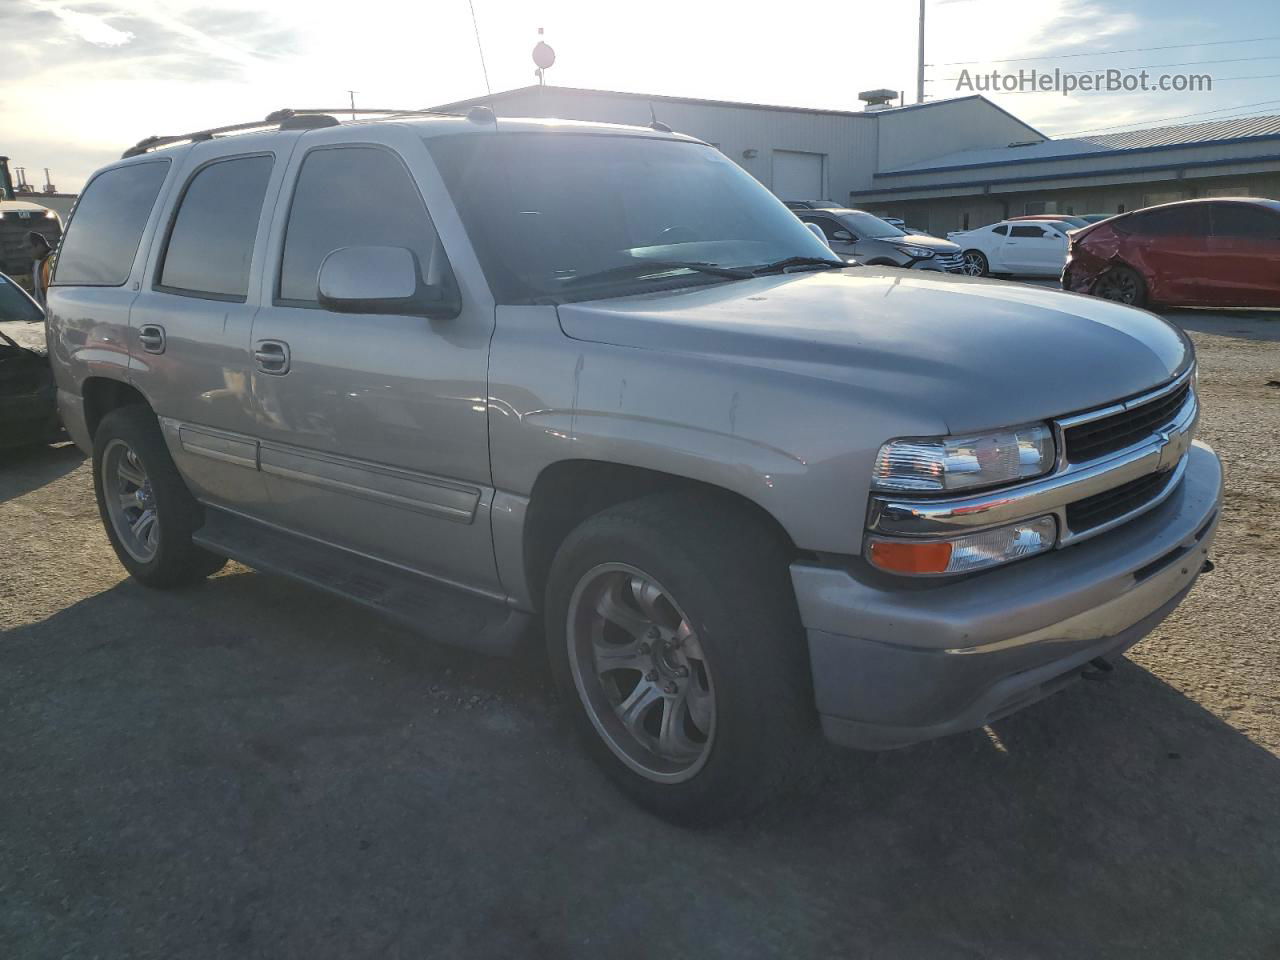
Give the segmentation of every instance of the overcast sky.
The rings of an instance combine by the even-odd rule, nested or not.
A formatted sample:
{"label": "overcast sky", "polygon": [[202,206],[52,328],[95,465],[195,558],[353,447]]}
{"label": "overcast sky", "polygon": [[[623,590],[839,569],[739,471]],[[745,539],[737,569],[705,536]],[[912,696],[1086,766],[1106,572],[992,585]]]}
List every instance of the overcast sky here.
{"label": "overcast sky", "polygon": [[[91,171],[143,137],[259,118],[276,108],[340,106],[354,87],[358,106],[419,107],[483,94],[484,82],[467,0],[277,0],[258,9],[248,0],[0,0],[0,149],[35,180],[47,165],[59,189],[77,189]],[[916,1],[888,0],[879,4],[753,2],[749,0],[644,0],[643,4],[586,0],[473,0],[494,91],[534,83],[530,53],[540,26],[559,56],[547,79],[559,85],[858,110],[857,92],[876,86],[915,91]],[[935,97],[955,96],[956,62],[1088,53],[1088,57],[1001,66],[1123,67],[1217,59],[1237,62],[1160,69],[1211,72],[1219,78],[1212,93],[1087,95],[1015,94],[992,99],[1051,135],[1280,99],[1274,74],[1280,74],[1280,35],[1276,0],[969,0],[929,0],[928,91]],[[1093,53],[1192,43],[1202,46],[1110,56]],[[1245,38],[1266,38],[1243,44],[1221,44]]]}

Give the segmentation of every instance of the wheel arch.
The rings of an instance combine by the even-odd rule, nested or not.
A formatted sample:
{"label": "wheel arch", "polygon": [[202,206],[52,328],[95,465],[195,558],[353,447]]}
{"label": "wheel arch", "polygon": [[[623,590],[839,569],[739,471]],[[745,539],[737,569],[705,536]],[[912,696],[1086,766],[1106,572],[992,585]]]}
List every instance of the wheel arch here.
{"label": "wheel arch", "polygon": [[121,407],[133,405],[141,405],[152,409],[150,403],[143,393],[134,386],[116,378],[100,376],[93,376],[85,379],[81,385],[81,397],[84,409],[85,423],[91,440],[103,418],[112,411]]}
{"label": "wheel arch", "polygon": [[525,509],[521,539],[521,561],[524,584],[533,607],[541,609],[549,569],[557,549],[571,531],[586,519],[613,506],[662,492],[696,492],[738,510],[747,521],[761,524],[791,556],[801,553],[783,525],[762,505],[739,492],[705,481],[641,467],[604,461],[574,459],[554,462],[543,468],[536,478]]}

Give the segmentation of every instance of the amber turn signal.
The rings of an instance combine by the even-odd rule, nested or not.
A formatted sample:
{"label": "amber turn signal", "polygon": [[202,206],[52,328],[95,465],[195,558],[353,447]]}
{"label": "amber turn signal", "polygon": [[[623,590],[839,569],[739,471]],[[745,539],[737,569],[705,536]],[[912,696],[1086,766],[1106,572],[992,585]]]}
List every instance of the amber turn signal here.
{"label": "amber turn signal", "polygon": [[948,570],[952,553],[952,544],[948,542],[925,541],[915,542],[872,540],[870,544],[870,558],[874,565],[883,570],[896,573],[911,574],[941,574]]}

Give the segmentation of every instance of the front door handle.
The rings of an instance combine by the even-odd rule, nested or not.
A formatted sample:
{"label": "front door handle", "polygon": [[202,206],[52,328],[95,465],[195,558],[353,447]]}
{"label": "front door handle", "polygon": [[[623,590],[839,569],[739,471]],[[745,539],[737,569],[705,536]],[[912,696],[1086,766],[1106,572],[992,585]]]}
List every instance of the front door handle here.
{"label": "front door handle", "polygon": [[254,356],[258,369],[267,374],[278,375],[286,374],[290,368],[290,349],[287,343],[277,340],[260,340],[255,343]]}
{"label": "front door handle", "polygon": [[166,340],[164,328],[157,324],[146,324],[139,327],[138,339],[144,351],[153,354],[163,354],[166,346]]}

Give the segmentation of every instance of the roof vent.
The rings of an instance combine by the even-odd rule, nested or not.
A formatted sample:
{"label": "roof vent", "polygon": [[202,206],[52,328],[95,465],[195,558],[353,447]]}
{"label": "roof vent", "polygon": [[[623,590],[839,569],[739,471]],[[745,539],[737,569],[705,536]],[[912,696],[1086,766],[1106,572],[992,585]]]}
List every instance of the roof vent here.
{"label": "roof vent", "polygon": [[900,96],[898,91],[885,88],[862,91],[858,95],[858,99],[864,102],[866,111],[877,111],[887,109],[893,106],[893,102]]}

